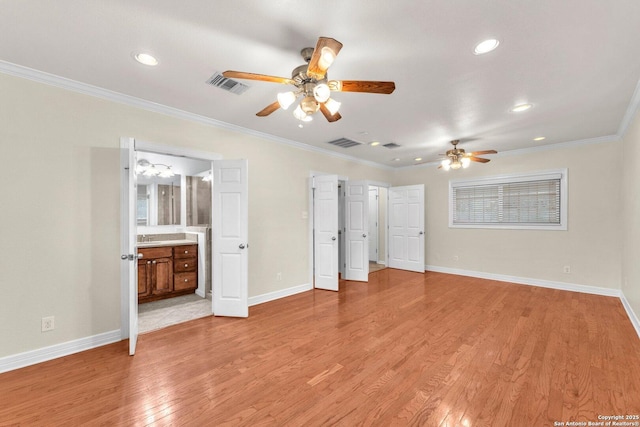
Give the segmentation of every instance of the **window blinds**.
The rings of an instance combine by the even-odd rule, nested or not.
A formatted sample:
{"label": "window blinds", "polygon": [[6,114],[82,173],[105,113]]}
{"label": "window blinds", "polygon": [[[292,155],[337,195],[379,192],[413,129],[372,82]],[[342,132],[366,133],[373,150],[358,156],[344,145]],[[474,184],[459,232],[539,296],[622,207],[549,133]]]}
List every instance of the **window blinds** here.
{"label": "window blinds", "polygon": [[456,225],[471,224],[513,224],[536,225],[561,225],[561,176],[554,176],[550,178],[530,180],[518,180],[490,183],[452,185],[451,192],[452,223]]}

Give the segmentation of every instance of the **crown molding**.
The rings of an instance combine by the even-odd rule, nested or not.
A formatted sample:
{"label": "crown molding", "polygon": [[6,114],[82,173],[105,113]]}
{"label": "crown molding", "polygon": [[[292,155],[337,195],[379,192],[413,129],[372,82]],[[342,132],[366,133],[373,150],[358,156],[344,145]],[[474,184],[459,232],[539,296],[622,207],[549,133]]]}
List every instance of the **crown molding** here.
{"label": "crown molding", "polygon": [[617,133],[618,137],[622,138],[626,133],[629,127],[632,122],[634,117],[640,106],[640,79],[637,84],[634,92],[632,96],[624,116],[621,122]]}
{"label": "crown molding", "polygon": [[392,167],[378,163],[361,159],[281,137],[235,125],[225,122],[157,103],[84,83],[12,63],[0,60],[0,72],[9,75],[83,94],[164,115],[236,132],[268,140],[302,150],[321,154],[385,170],[395,170]]}

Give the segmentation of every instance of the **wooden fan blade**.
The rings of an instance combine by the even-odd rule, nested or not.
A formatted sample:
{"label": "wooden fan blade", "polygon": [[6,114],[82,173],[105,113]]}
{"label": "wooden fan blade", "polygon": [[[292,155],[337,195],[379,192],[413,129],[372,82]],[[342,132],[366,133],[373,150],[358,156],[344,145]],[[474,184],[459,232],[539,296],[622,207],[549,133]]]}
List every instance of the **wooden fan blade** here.
{"label": "wooden fan blade", "polygon": [[325,75],[328,68],[332,64],[342,47],[342,43],[332,38],[320,37],[317,43],[313,53],[310,59],[307,71],[307,75],[320,81]]}
{"label": "wooden fan blade", "polygon": [[320,104],[320,110],[325,117],[329,122],[334,122],[341,119],[341,116],[339,112],[336,112],[333,116],[331,113],[325,105],[326,104]]}
{"label": "wooden fan blade", "polygon": [[481,151],[477,151],[467,154],[473,156],[478,155],[493,154],[497,154],[497,151],[495,150],[485,150]]}
{"label": "wooden fan blade", "polygon": [[286,84],[294,84],[294,80],[287,78],[267,75],[250,73],[230,70],[228,70],[222,73],[223,76],[229,78],[234,78],[263,81]]}
{"label": "wooden fan blade", "polygon": [[471,161],[483,163],[486,163],[490,161],[490,159],[481,158],[472,156],[468,156],[468,157]]}
{"label": "wooden fan blade", "polygon": [[368,81],[346,80],[332,80],[327,83],[332,91],[353,92],[386,94],[391,94],[395,89],[395,83],[388,81]]}
{"label": "wooden fan blade", "polygon": [[280,108],[280,105],[278,101],[275,101],[256,114],[256,115],[260,117],[264,117],[269,115]]}

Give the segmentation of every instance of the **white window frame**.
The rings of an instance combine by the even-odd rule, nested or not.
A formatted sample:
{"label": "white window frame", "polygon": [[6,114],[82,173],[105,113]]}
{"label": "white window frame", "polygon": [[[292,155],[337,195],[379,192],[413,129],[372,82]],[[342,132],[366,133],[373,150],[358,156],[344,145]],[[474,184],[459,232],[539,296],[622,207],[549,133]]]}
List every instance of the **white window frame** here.
{"label": "white window frame", "polygon": [[[449,228],[469,228],[492,229],[505,229],[552,230],[567,231],[568,183],[568,172],[566,168],[537,172],[512,174],[466,180],[449,180],[449,187],[448,203],[449,209]],[[532,181],[557,179],[560,176],[560,224],[514,223],[458,223],[454,224],[454,213],[453,196],[455,188],[464,187],[486,185],[496,185]]]}

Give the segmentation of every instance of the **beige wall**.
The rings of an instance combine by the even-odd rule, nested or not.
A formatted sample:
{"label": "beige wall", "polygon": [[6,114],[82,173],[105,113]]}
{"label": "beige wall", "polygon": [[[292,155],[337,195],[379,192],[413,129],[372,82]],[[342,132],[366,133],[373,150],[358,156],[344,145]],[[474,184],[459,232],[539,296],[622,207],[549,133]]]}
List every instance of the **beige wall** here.
{"label": "beige wall", "polygon": [[[638,117],[623,140],[527,154],[497,157],[487,166],[478,165],[454,175],[429,167],[410,168],[395,172],[284,145],[266,139],[151,112],[6,75],[0,74],[0,139],[5,182],[0,210],[2,229],[0,255],[0,357],[120,329],[120,215],[119,138],[127,135],[146,141],[219,153],[225,157],[249,159],[249,297],[309,283],[308,222],[301,216],[308,208],[307,180],[310,170],[401,185],[424,183],[426,190],[426,264],[451,268],[617,289],[621,287],[636,312],[640,314],[640,271],[639,184],[640,126]],[[567,167],[569,171],[569,230],[565,232],[518,230],[456,230],[447,228],[447,184],[450,177],[472,177]],[[56,330],[44,334],[39,331],[42,316],[56,316]],[[618,163],[622,147],[625,153],[624,181]],[[571,275],[562,272],[563,265],[571,265]],[[626,256],[621,265],[623,237]],[[282,281],[275,280],[278,272],[282,272]],[[589,202],[597,194],[598,203]]]}
{"label": "beige wall", "polygon": [[[390,180],[390,171],[284,145],[261,138],[151,112],[10,76],[0,74],[0,140],[2,144],[4,183],[0,221],[3,225],[0,249],[0,357],[120,329],[120,208],[119,137],[130,136],[146,141],[220,153],[226,158],[247,158],[249,165],[249,240],[251,247],[249,266],[249,297],[309,283],[308,220],[302,218],[302,212],[308,210],[307,180],[310,170],[339,174],[353,179]],[[55,315],[55,331],[40,333],[41,317]],[[282,281],[275,280],[277,272],[282,272]]]}
{"label": "beige wall", "polygon": [[637,317],[640,318],[640,112],[636,112],[635,118],[623,139],[623,152],[621,157],[624,161],[622,191],[624,195],[622,209],[623,214],[621,223],[623,235],[622,291]]}
{"label": "beige wall", "polygon": [[[612,141],[607,143],[591,144],[537,152],[524,155],[495,156],[487,165],[472,164],[470,169],[446,172],[434,166],[404,169],[397,174],[394,183],[398,185],[425,183],[426,264],[432,266],[590,286],[619,289],[621,272],[620,189],[621,172],[617,165],[622,142]],[[467,179],[475,177],[546,170],[568,168],[568,231],[472,229],[448,229],[448,179]],[[564,265],[571,265],[571,274],[562,273]]]}

